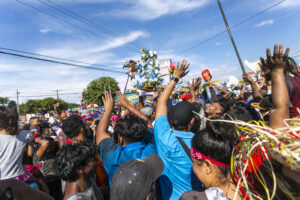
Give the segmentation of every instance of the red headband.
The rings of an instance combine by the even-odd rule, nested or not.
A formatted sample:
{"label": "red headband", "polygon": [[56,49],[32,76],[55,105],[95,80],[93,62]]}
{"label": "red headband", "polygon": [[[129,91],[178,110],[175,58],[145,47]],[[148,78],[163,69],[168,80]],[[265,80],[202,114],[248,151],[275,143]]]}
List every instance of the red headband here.
{"label": "red headband", "polygon": [[191,151],[191,155],[194,159],[202,161],[203,160],[208,160],[214,164],[222,167],[229,167],[229,165],[219,162],[215,160],[204,155],[195,149],[191,146],[190,151]]}

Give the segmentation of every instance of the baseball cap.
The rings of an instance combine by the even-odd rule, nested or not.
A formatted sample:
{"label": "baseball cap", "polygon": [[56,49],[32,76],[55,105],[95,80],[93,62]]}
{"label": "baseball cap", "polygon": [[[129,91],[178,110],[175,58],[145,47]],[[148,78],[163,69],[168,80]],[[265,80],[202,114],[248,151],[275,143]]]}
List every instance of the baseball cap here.
{"label": "baseball cap", "polygon": [[193,116],[194,116],[193,111],[199,113],[201,108],[201,106],[197,103],[190,103],[186,101],[181,101],[183,102],[180,102],[173,107],[172,108],[168,117],[169,117],[170,125],[176,127],[174,128],[178,130],[182,130],[186,129],[189,123]]}
{"label": "baseball cap", "polygon": [[160,176],[163,171],[164,167],[163,163],[160,157],[152,153],[151,155],[142,160],[135,159],[126,162],[121,165],[113,176],[111,184],[110,199],[113,200],[145,200],[151,188],[153,182]]}
{"label": "baseball cap", "polygon": [[152,97],[148,96],[147,96],[144,101],[144,106],[147,107],[147,106],[150,107],[153,105]]}
{"label": "baseball cap", "polygon": [[192,97],[191,96],[191,95],[187,93],[184,93],[181,97],[182,100],[187,100]]}
{"label": "baseball cap", "polygon": [[142,107],[141,112],[148,117],[150,117],[153,112],[153,108],[148,106],[143,108]]}

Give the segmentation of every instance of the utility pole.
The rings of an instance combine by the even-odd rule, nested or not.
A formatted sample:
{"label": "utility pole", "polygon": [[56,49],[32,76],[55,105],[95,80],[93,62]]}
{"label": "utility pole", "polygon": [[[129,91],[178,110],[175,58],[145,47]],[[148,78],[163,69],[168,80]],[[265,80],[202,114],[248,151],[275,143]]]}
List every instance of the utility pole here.
{"label": "utility pole", "polygon": [[123,91],[124,95],[126,94],[127,84],[128,86],[128,81],[130,76],[128,72],[127,74],[128,74],[127,80],[125,85],[124,92]]}
{"label": "utility pole", "polygon": [[237,48],[234,40],[229,26],[225,15],[221,4],[220,1],[221,0],[217,0],[222,16],[228,32],[230,38],[234,48],[236,54],[238,58],[239,63],[241,67],[243,74],[246,75],[246,72],[241,59]]}
{"label": "utility pole", "polygon": [[56,89],[58,90],[53,90],[56,91],[57,97],[58,100],[59,98],[59,91],[63,91],[60,89],[61,90]]}
{"label": "utility pole", "polygon": [[17,95],[17,109],[18,113],[20,113],[19,110],[19,94],[20,94],[18,90],[18,88],[16,93]]}

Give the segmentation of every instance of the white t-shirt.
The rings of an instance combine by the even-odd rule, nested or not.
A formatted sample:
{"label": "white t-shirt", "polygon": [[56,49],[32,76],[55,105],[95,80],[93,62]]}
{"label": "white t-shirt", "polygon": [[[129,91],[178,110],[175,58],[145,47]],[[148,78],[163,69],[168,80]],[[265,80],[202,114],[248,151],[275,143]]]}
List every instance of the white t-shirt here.
{"label": "white t-shirt", "polygon": [[53,116],[51,116],[48,121],[50,124],[53,124],[55,121]]}
{"label": "white t-shirt", "polygon": [[21,175],[25,173],[27,171],[26,170],[22,163],[23,155],[25,151],[26,147],[26,145],[32,141],[33,139],[33,134],[29,131],[21,131],[16,135],[8,135],[0,134],[0,180],[3,180],[13,178]]}

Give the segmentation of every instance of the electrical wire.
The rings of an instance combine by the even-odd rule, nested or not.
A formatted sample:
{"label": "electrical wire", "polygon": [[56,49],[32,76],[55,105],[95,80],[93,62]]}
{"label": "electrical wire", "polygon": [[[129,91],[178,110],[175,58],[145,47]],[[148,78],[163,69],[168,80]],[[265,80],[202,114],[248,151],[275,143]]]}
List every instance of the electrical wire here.
{"label": "electrical wire", "polygon": [[111,70],[102,68],[102,69],[90,66],[86,66],[75,64],[68,63],[64,62],[56,61],[48,59],[38,58],[30,56],[27,56],[19,54],[12,53],[1,51],[0,50],[0,54],[4,54],[13,56],[25,58],[30,59],[42,61],[49,62],[53,63],[66,65],[75,67],[88,69],[100,71],[105,71],[117,73],[125,74],[125,72]]}
{"label": "electrical wire", "polygon": [[[287,0],[283,0],[279,2],[278,2],[267,8],[262,10],[257,13],[253,15],[230,27],[232,29],[233,29],[242,24],[250,20],[275,7],[286,1]],[[178,53],[177,55],[181,55],[184,54],[189,51],[197,47],[202,45],[211,40],[217,37],[222,34],[227,32],[227,29],[224,29],[224,30],[198,43],[197,43],[191,47],[184,50]]]}
{"label": "electrical wire", "polygon": [[71,62],[85,64],[93,66],[98,66],[103,68],[104,67],[118,69],[118,70],[122,69],[122,68],[106,66],[101,64],[95,64],[79,61],[77,61],[69,59],[62,58],[51,56],[40,54],[24,51],[18,50],[2,47],[0,47],[0,49],[5,50],[21,53],[32,55],[33,55],[49,58],[61,60],[65,61],[69,61]]}
{"label": "electrical wire", "polygon": [[[53,96],[57,96],[57,94],[55,93],[51,94],[47,94],[39,95],[35,95],[25,96],[19,95],[19,98],[23,98],[38,97],[42,97]],[[75,93],[59,93],[59,96],[64,95],[73,95],[82,94],[82,92],[77,92]],[[14,98],[17,96],[10,96],[12,97],[7,97],[10,98]]]}
{"label": "electrical wire", "polygon": [[[96,36],[109,40],[115,42],[115,40],[113,40],[97,33],[89,30],[80,26],[69,21],[57,16],[52,14],[48,12],[31,5],[30,5],[19,0],[15,0],[18,2],[22,4],[27,7],[29,7],[35,10],[52,17],[67,24],[71,25],[81,30]],[[133,49],[124,44],[120,46],[122,46],[126,47],[126,48],[136,52],[140,52],[138,50],[134,49]]]}

